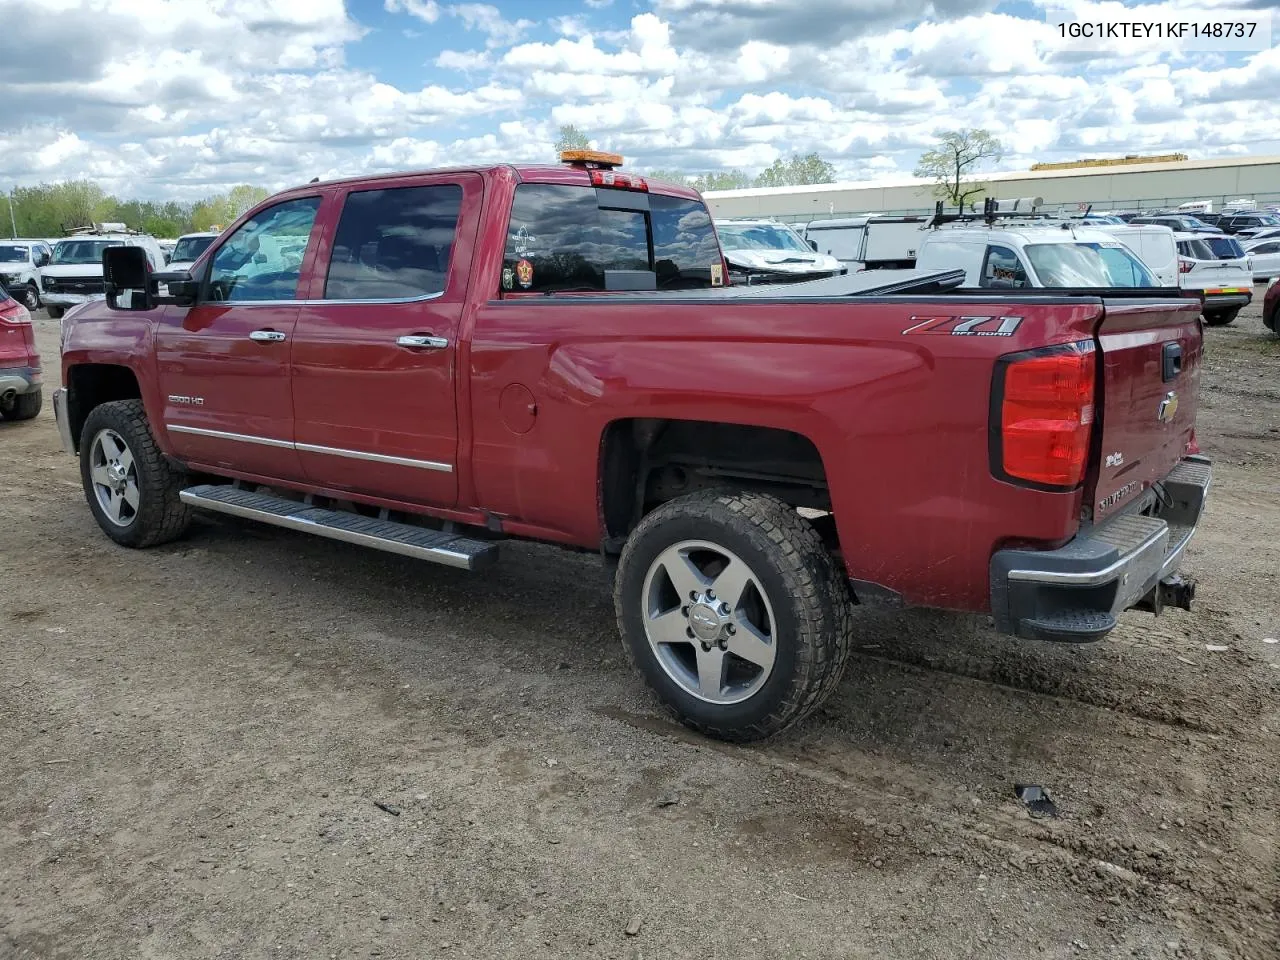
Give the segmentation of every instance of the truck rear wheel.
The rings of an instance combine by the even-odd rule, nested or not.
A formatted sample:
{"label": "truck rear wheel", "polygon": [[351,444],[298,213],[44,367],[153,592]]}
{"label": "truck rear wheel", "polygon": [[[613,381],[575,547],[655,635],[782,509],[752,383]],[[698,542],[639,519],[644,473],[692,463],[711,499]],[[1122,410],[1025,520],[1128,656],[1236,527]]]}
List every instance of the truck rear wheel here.
{"label": "truck rear wheel", "polygon": [[58,306],[47,305],[46,308],[48,315],[51,319],[60,319],[63,315],[65,311],[65,308]]}
{"label": "truck rear wheel", "polygon": [[171,541],[184,533],[190,521],[190,509],[178,498],[185,477],[164,458],[149,428],[142,400],[126,400],[104,403],[94,408],[86,419],[81,435],[80,456],[82,483],[89,506],[100,527],[114,541],[128,547],[143,548]]}
{"label": "truck rear wheel", "polygon": [[620,557],[615,585],[615,609],[625,650],[665,705],[687,726],[722,740],[746,742],[770,737],[811,714],[837,687],[850,651],[853,604],[849,589],[817,532],[786,503],[764,494],[706,491],[669,501],[648,514],[632,533]]}
{"label": "truck rear wheel", "polygon": [[1216,313],[1205,313],[1205,323],[1210,326],[1223,326],[1231,324],[1238,316],[1240,307]]}

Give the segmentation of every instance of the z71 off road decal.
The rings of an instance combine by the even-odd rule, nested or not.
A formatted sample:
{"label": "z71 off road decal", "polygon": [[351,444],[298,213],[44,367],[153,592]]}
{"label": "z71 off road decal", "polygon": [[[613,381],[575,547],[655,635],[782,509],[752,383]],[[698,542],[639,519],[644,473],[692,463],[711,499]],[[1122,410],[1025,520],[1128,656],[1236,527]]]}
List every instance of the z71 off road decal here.
{"label": "z71 off road decal", "polygon": [[989,336],[1012,337],[1024,318],[1015,316],[912,316],[911,320],[913,325],[902,331],[903,335],[916,335]]}

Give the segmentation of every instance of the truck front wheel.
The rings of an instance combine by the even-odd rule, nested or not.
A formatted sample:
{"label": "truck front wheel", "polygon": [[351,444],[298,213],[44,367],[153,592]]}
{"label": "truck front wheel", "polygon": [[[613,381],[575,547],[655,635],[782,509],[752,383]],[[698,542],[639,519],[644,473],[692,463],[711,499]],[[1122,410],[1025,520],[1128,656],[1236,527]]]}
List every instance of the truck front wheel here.
{"label": "truck front wheel", "polygon": [[837,565],[813,527],[784,502],[763,494],[707,491],[669,501],[648,514],[631,534],[619,561],[614,593],[616,613],[625,650],[662,701],[687,726],[722,740],[746,742],[770,737],[811,714],[837,686],[848,658],[852,635],[853,601]]}
{"label": "truck front wheel", "polygon": [[183,535],[190,521],[190,509],[178,498],[185,475],[169,465],[159,449],[149,428],[142,400],[126,400],[104,403],[94,408],[86,418],[80,441],[82,484],[91,510],[100,527],[111,539],[125,546],[142,548],[167,542]]}

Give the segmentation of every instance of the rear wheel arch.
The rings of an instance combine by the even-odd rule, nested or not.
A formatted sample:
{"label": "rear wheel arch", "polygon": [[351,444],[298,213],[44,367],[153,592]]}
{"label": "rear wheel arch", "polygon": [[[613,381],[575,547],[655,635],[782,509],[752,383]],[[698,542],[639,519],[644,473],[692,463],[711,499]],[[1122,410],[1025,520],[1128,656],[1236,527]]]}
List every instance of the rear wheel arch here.
{"label": "rear wheel arch", "polygon": [[[766,494],[793,506],[831,513],[831,503],[826,468],[817,444],[808,436],[784,428],[717,421],[656,418],[620,418],[607,424],[600,438],[597,491],[603,553],[610,556],[619,553],[628,536],[646,515],[665,502],[703,490],[732,489]],[[824,534],[834,541],[834,526]]]}

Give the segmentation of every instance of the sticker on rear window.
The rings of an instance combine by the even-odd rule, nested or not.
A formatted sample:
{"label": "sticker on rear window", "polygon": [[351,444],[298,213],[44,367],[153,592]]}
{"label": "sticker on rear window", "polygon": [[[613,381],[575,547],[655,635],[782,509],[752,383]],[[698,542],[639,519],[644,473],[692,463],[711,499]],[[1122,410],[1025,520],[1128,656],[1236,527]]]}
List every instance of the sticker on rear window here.
{"label": "sticker on rear window", "polygon": [[534,268],[530,261],[526,259],[522,259],[516,263],[515,269],[517,279],[521,287],[527,289],[532,286],[534,274]]}

